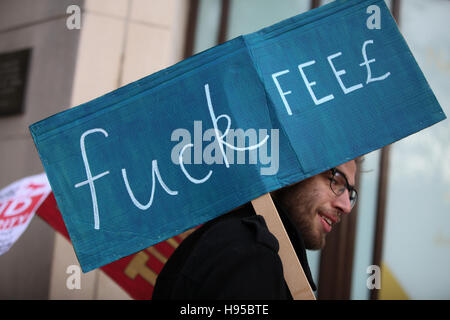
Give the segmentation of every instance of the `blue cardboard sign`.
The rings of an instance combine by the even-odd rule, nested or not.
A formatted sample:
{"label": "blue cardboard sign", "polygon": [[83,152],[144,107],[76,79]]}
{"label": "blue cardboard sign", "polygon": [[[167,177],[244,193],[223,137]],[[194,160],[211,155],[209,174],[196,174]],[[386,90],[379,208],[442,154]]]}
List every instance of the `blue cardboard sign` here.
{"label": "blue cardboard sign", "polygon": [[[86,272],[148,247],[225,213],[264,194],[294,183],[406,137],[446,118],[384,2],[380,0],[356,1],[338,1],[294,17],[254,33],[236,38],[75,108],[64,111],[30,126],[31,132],[82,268]],[[378,6],[382,28],[370,28],[368,10],[369,6]]]}

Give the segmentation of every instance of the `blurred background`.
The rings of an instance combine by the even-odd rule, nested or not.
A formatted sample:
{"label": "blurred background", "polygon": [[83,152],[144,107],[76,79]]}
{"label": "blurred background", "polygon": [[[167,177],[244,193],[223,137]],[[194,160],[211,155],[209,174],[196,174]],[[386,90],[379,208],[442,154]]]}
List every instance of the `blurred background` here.
{"label": "blurred background", "polygon": [[[44,172],[28,129],[29,125],[65,109],[81,104],[171,65],[192,55],[240,35],[253,32],[282,20],[330,2],[317,0],[16,0],[0,0],[0,74],[2,59],[14,57],[25,71],[21,76],[22,90],[15,105],[0,100],[0,106],[8,111],[0,113],[0,189],[21,178]],[[366,155],[358,174],[357,185],[360,199],[353,211],[328,238],[326,249],[307,253],[318,289],[318,299],[450,299],[450,293],[450,220],[450,124],[449,119],[389,146]],[[66,285],[68,266],[78,264],[73,248],[67,240],[38,217],[34,217],[28,228],[11,249],[0,257],[0,299],[131,299],[130,295],[102,271],[97,270],[81,275],[81,290],[69,290]],[[448,28],[450,0],[392,0],[386,1],[416,59],[446,115],[450,116],[450,35]],[[368,267],[374,265],[381,267],[381,289],[368,290],[367,281],[372,274]],[[80,9],[79,21],[75,20],[76,10],[67,11],[72,4]],[[0,76],[0,92],[6,88]]]}

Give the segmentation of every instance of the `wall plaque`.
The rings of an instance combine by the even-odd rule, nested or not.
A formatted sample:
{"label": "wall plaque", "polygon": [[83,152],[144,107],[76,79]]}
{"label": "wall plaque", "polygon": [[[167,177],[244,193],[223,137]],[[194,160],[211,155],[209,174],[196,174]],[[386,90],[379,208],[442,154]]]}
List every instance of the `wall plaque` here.
{"label": "wall plaque", "polygon": [[31,56],[31,48],[23,50],[5,53],[0,53],[0,116],[4,116],[20,114],[23,112],[24,108],[29,61]]}

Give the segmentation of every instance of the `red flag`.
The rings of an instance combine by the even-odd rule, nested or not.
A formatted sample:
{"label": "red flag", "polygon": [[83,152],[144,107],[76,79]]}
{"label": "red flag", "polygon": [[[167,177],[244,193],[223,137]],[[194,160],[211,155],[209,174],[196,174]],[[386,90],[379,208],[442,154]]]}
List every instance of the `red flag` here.
{"label": "red flag", "polygon": [[36,210],[45,199],[51,191],[46,175],[42,173],[37,175],[26,177],[15,182],[0,190],[0,256],[8,251],[27,228],[34,215]]}
{"label": "red flag", "polygon": [[[99,268],[104,272],[129,294],[132,298],[142,300],[151,299],[155,282],[158,275],[167,260],[174,251],[177,246],[182,242],[185,237],[196,229],[190,229],[188,231],[129,256],[128,256]],[[51,192],[35,213],[56,230],[66,237],[70,242],[70,238],[53,194]]]}

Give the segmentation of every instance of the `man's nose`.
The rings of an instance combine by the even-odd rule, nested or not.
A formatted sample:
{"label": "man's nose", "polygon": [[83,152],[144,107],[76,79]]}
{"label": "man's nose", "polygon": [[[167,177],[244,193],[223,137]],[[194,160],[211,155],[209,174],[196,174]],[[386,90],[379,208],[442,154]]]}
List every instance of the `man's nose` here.
{"label": "man's nose", "polygon": [[344,190],[346,191],[340,195],[336,197],[332,203],[333,206],[341,212],[345,214],[347,214],[351,212],[352,208],[349,195],[349,191],[348,190]]}

